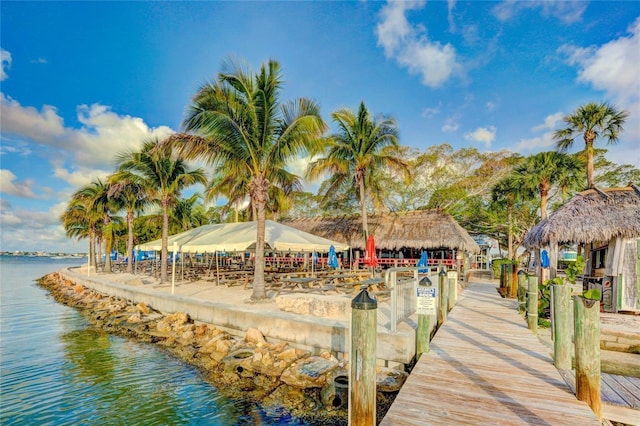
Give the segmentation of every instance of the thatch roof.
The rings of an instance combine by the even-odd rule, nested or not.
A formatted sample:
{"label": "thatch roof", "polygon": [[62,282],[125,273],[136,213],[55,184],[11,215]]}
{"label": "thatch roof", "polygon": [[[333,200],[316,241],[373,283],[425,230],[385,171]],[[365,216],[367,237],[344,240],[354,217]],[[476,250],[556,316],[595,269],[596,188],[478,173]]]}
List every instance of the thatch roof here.
{"label": "thatch roof", "polygon": [[608,241],[614,237],[631,238],[640,237],[640,190],[636,185],[623,188],[597,189],[589,189],[578,194],[568,202],[532,228],[525,238],[523,243],[526,248],[540,248],[549,244],[550,240],[555,240],[558,244],[573,243],[589,243],[595,241]]}
{"label": "thatch roof", "polygon": [[[395,250],[403,247],[419,249],[423,248],[427,249],[442,248],[455,249],[467,252],[476,253],[480,251],[479,247],[466,231],[457,223],[453,217],[439,210],[422,210],[398,213],[384,213],[367,216],[370,235],[374,235],[377,249]],[[347,244],[353,248],[364,249],[364,242],[361,216],[326,217],[292,219],[281,221],[287,225],[320,236]]]}

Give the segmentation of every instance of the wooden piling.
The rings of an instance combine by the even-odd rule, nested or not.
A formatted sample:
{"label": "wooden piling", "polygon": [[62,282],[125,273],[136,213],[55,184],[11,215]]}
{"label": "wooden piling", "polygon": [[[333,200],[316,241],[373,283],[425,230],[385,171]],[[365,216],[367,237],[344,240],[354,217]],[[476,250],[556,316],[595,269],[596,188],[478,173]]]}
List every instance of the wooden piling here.
{"label": "wooden piling", "polygon": [[457,278],[452,277],[448,277],[448,311],[452,310],[456,303],[457,295]]}
{"label": "wooden piling", "polygon": [[[419,360],[422,354],[429,352],[430,338],[431,333],[430,326],[430,318],[435,312],[435,302],[433,306],[434,310],[430,311],[428,310],[431,306],[426,307],[420,306],[420,301],[418,300],[417,313],[418,313],[418,323],[416,333],[416,360]],[[424,289],[433,288],[431,280],[426,276],[419,281],[418,292],[418,299],[420,299],[420,289]]]}
{"label": "wooden piling", "polygon": [[574,308],[575,365],[576,383],[576,399],[586,402],[598,418],[602,419],[601,396],[600,355],[600,328],[599,311],[600,305],[598,301],[587,299],[581,296],[573,296]]}
{"label": "wooden piling", "polygon": [[526,308],[526,294],[527,290],[526,285],[526,273],[522,270],[520,270],[517,275],[518,281],[518,309],[519,313],[524,313]]}
{"label": "wooden piling", "polygon": [[528,284],[528,289],[527,296],[528,294],[527,313],[528,327],[533,333],[533,334],[537,335],[538,307],[538,277],[529,277]]}
{"label": "wooden piling", "polygon": [[555,329],[554,340],[554,362],[557,369],[564,370],[570,370],[572,366],[571,341],[570,316],[570,301],[572,289],[569,285],[553,285],[553,321]]}
{"label": "wooden piling", "polygon": [[439,282],[438,292],[439,302],[438,314],[437,325],[438,328],[442,326],[446,320],[447,316],[448,308],[447,309],[448,301],[448,285],[446,282],[447,274],[443,267],[438,274]]}
{"label": "wooden piling", "polygon": [[517,274],[518,270],[516,265],[512,263],[511,267],[510,288],[510,293],[509,297],[512,298],[517,298],[517,291],[518,281]]}
{"label": "wooden piling", "polygon": [[377,317],[377,300],[370,297],[366,289],[362,289],[352,301],[351,347],[349,369],[350,373],[349,388],[349,425],[360,426],[374,426],[376,422],[376,363]]}

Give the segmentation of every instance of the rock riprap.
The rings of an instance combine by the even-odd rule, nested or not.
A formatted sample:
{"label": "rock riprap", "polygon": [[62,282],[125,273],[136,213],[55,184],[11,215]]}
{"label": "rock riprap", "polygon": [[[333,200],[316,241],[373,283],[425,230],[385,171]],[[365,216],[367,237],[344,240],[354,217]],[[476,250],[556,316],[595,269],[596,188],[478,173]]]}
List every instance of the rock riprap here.
{"label": "rock riprap", "polygon": [[[96,327],[115,334],[157,344],[183,360],[202,369],[206,379],[228,397],[247,400],[257,403],[268,413],[285,411],[311,425],[347,424],[348,366],[326,351],[317,355],[291,346],[286,343],[269,343],[258,329],[249,329],[243,337],[234,336],[210,324],[194,322],[186,312],[164,314],[143,303],[101,294],[65,279],[59,273],[52,273],[39,280],[39,284],[48,289],[58,302],[77,308]],[[378,374],[377,410],[379,419],[384,415],[407,377],[407,372],[389,369],[379,369]]]}

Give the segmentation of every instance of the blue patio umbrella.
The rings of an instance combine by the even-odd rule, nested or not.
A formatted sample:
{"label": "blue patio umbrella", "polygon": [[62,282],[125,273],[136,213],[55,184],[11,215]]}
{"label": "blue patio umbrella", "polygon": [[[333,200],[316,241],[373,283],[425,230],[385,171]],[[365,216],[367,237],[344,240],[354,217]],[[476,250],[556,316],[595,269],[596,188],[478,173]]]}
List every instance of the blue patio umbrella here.
{"label": "blue patio umbrella", "polygon": [[[422,251],[420,258],[416,266],[421,267],[427,267],[428,265],[428,254],[426,251]],[[428,272],[428,269],[419,269],[418,273],[423,273]]]}
{"label": "blue patio umbrella", "polygon": [[332,244],[329,249],[328,258],[328,265],[333,268],[338,268],[339,266],[338,258],[337,257],[334,246]]}
{"label": "blue patio umbrella", "polygon": [[550,265],[550,261],[549,256],[547,250],[542,250],[541,255],[541,267],[544,268],[548,268]]}

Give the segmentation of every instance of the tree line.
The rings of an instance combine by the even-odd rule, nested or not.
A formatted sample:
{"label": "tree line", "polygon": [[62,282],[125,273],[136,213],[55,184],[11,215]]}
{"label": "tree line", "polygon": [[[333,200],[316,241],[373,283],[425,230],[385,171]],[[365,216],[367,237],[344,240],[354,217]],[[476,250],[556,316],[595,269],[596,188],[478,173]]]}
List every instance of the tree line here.
{"label": "tree line", "polygon": [[[256,257],[252,299],[266,298],[264,275],[265,219],[327,215],[361,214],[363,225],[363,245],[368,233],[367,215],[372,212],[440,209],[454,216],[471,234],[484,234],[497,239],[512,258],[528,229],[579,190],[596,186],[617,186],[640,180],[640,171],[632,166],[615,164],[605,159],[606,150],[593,147],[596,142],[616,143],[628,113],[605,103],[589,103],[564,119],[564,127],[556,131],[557,150],[524,157],[509,151],[482,153],[473,147],[454,150],[450,144],[431,145],[422,151],[399,144],[397,123],[391,116],[373,116],[362,101],[356,111],[344,107],[332,113],[333,133],[321,116],[319,104],[308,98],[281,101],[283,78],[278,61],[269,60],[254,73],[245,62],[227,62],[214,80],[201,86],[191,100],[181,131],[163,140],[144,141],[140,149],[117,154],[115,171],[104,180],[97,179],[76,191],[61,218],[68,237],[90,240],[90,263],[96,267],[101,247],[106,248],[104,271],[111,271],[109,252],[115,247],[131,256],[134,244],[162,238],[161,259],[168,259],[168,235],[205,224],[250,220],[257,220]],[[301,157],[309,162],[304,177],[292,173],[287,167]],[[303,192],[303,179],[321,181],[317,193]],[[586,148],[575,154],[564,153],[582,135]],[[203,191],[184,198],[183,192],[197,183],[203,186]],[[167,280],[167,261],[162,261],[160,275],[161,283]],[[132,262],[127,263],[128,272],[132,272]]]}

